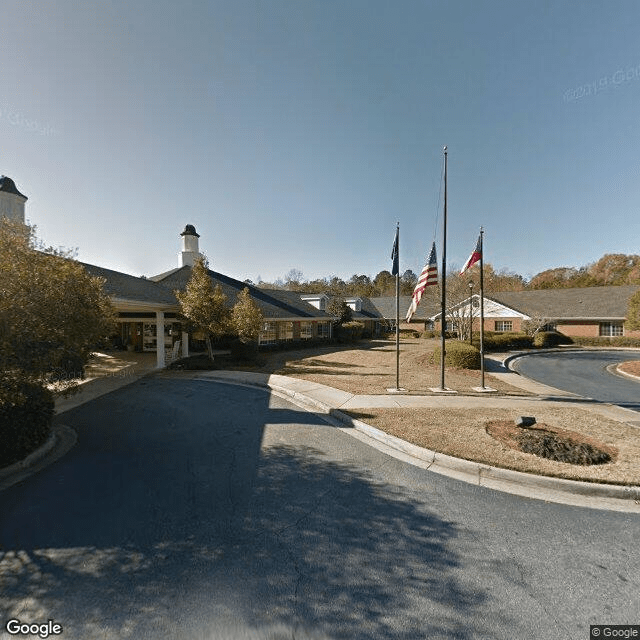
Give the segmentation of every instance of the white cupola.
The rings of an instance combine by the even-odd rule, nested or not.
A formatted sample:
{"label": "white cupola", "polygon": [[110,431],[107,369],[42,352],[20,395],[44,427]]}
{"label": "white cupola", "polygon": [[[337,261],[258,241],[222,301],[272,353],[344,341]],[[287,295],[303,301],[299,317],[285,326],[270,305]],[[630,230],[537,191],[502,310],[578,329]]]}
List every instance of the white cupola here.
{"label": "white cupola", "polygon": [[201,256],[199,249],[199,243],[198,238],[200,237],[193,225],[187,224],[183,232],[180,234],[182,238],[182,249],[178,256],[178,267],[189,266],[194,266],[195,260]]}
{"label": "white cupola", "polygon": [[24,224],[25,222],[25,203],[28,198],[18,191],[14,181],[10,178],[6,176],[0,176],[0,219],[5,217],[10,220]]}

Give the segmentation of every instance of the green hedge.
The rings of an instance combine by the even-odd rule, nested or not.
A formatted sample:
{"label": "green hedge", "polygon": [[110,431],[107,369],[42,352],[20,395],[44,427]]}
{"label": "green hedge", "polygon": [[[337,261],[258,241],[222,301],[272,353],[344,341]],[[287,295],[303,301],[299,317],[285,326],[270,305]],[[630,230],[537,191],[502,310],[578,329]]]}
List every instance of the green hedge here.
{"label": "green hedge", "polygon": [[570,344],[573,342],[571,338],[561,333],[554,331],[542,331],[535,334],[533,338],[533,346],[537,348],[549,348],[564,344]]}
{"label": "green hedge", "polygon": [[640,338],[622,336],[612,337],[597,337],[573,336],[571,340],[573,344],[581,346],[591,346],[606,347],[610,346],[621,347],[640,347]]}
{"label": "green hedge", "polygon": [[[441,338],[441,332],[433,330],[427,330],[421,333],[419,337],[426,339]],[[452,339],[457,335],[453,332],[448,332],[448,330],[445,334],[445,339]]]}
{"label": "green hedge", "polygon": [[[523,333],[516,333],[514,332],[500,333],[484,331],[484,348],[485,352],[490,351],[502,351],[516,349],[532,348],[533,338]],[[479,348],[480,339],[479,334],[474,332],[473,337],[473,345]]]}
{"label": "green hedge", "polygon": [[[471,344],[458,341],[450,341],[445,346],[445,366],[469,369],[480,369],[481,366],[479,349]],[[441,349],[439,345],[433,352],[433,363],[436,364],[441,361]]]}
{"label": "green hedge", "polygon": [[242,342],[239,338],[230,343],[231,355],[238,360],[247,361],[255,361],[258,355],[258,345],[257,341]]}
{"label": "green hedge", "polygon": [[7,466],[24,458],[46,442],[51,432],[51,424],[54,413],[54,402],[52,393],[40,385],[35,383],[6,376],[0,376],[0,441],[2,445],[0,449],[0,467]]}
{"label": "green hedge", "polygon": [[342,343],[356,342],[362,339],[365,327],[363,323],[355,321],[350,321],[336,326],[336,333],[338,341]]}

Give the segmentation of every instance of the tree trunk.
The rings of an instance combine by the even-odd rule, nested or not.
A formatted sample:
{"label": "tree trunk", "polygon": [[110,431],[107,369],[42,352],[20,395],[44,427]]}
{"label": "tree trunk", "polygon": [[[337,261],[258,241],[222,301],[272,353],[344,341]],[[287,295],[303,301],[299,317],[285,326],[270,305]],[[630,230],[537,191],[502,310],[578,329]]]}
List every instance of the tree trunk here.
{"label": "tree trunk", "polygon": [[213,362],[214,358],[211,341],[211,337],[208,333],[206,336],[206,344],[209,357],[212,362]]}

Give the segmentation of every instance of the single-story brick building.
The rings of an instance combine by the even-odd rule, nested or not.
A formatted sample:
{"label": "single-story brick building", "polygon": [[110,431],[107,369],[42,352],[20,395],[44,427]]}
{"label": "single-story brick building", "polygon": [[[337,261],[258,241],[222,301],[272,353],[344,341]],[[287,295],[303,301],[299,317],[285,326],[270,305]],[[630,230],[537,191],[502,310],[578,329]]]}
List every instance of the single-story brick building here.
{"label": "single-story brick building", "polygon": [[[629,298],[640,289],[639,285],[624,285],[581,288],[553,289],[492,293],[484,297],[484,330],[500,332],[522,331],[524,321],[533,321],[550,329],[554,329],[568,336],[610,337],[623,336],[640,337],[640,331],[629,331],[625,326]],[[474,330],[479,330],[479,322],[480,304],[479,295],[475,294],[471,300],[468,298],[451,309],[468,322],[470,308],[473,308]],[[431,320],[439,327],[440,313],[432,315]]]}

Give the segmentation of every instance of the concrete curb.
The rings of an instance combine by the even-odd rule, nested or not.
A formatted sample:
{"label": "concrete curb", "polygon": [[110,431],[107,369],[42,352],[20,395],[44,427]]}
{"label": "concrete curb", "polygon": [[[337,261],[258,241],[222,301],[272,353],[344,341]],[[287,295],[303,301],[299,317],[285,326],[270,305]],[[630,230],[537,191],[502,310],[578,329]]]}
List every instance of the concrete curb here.
{"label": "concrete curb", "polygon": [[640,376],[635,375],[624,371],[619,368],[620,365],[616,365],[615,370],[617,374],[637,381],[640,381]]}
{"label": "concrete curb", "polygon": [[66,454],[75,444],[77,440],[77,434],[74,429],[63,425],[53,427],[52,433],[47,442],[22,460],[0,469],[0,491],[20,482],[48,466]]}
{"label": "concrete curb", "polygon": [[[552,501],[565,502],[561,494],[590,498],[599,498],[640,503],[640,486],[628,486],[578,481],[539,475],[494,467],[484,464],[457,458],[423,448],[390,435],[351,417],[338,409],[296,390],[292,390],[265,374],[240,374],[233,376],[234,372],[208,372],[207,375],[198,375],[197,379],[268,389],[291,400],[303,408],[318,412],[332,423],[339,422],[346,434],[354,429],[365,437],[374,447],[377,442],[389,453],[398,452],[401,459],[420,467],[480,486],[531,497],[539,497]],[[285,376],[276,376],[285,380]],[[640,511],[640,505],[635,510]]]}

